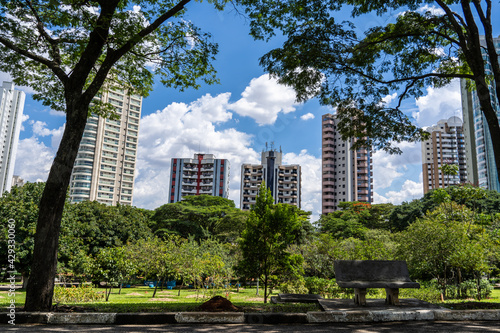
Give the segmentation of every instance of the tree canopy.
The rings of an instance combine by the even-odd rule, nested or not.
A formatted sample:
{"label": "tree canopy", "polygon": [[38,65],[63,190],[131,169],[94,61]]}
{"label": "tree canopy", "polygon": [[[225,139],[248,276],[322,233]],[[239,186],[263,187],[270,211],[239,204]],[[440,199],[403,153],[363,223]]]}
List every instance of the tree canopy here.
{"label": "tree canopy", "polygon": [[[495,109],[499,102],[500,90],[500,65],[494,41],[492,12],[498,4],[489,0],[481,1],[432,1],[410,0],[400,1],[372,0],[237,0],[244,5],[251,20],[251,33],[257,39],[267,39],[276,34],[283,34],[286,40],[281,47],[272,50],[263,56],[260,61],[265,70],[278,77],[280,82],[295,88],[299,100],[304,100],[317,96],[323,104],[335,107],[339,121],[338,128],[344,139],[352,137],[358,138],[354,148],[368,146],[392,152],[400,152],[399,148],[392,144],[402,141],[418,141],[427,135],[417,126],[404,109],[404,99],[423,96],[427,86],[442,87],[455,78],[465,79],[470,88],[475,90],[483,114],[487,122],[494,148],[496,165],[500,169],[500,128]],[[347,13],[369,28],[362,32],[351,22],[338,19]],[[397,93],[396,107],[386,103],[386,97]]]}
{"label": "tree canopy", "polygon": [[[187,11],[186,5],[192,0],[143,0],[137,1],[117,0],[67,1],[37,0],[28,1],[0,0],[0,70],[9,73],[16,84],[33,88],[34,98],[56,110],[66,111],[66,124],[59,147],[49,173],[41,200],[34,242],[34,255],[30,278],[28,282],[25,309],[32,311],[50,310],[56,273],[58,241],[66,194],[75,160],[88,117],[92,113],[109,117],[117,117],[111,105],[101,103],[96,97],[100,91],[114,84],[145,97],[152,88],[154,74],[160,76],[162,84],[179,89],[198,87],[200,80],[206,83],[216,83],[215,71],[211,63],[218,49],[209,34],[203,32],[183,16]],[[221,10],[226,0],[207,0]]]}
{"label": "tree canopy", "polygon": [[152,219],[153,223],[152,228],[153,232],[159,236],[170,234],[175,234],[185,238],[192,236],[197,240],[213,237],[225,242],[235,242],[244,228],[248,213],[235,208],[234,201],[220,197],[205,195],[187,196],[181,201],[174,203],[166,204],[156,209]]}

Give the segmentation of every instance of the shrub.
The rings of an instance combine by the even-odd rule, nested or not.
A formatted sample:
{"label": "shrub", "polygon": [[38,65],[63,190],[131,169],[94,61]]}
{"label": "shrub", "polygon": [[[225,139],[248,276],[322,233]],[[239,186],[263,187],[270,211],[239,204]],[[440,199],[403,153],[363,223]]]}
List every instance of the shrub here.
{"label": "shrub", "polygon": [[73,303],[88,302],[92,302],[104,299],[104,294],[100,293],[90,285],[85,284],[81,284],[79,287],[73,286],[69,288],[56,286],[54,289],[54,302],[59,303]]}
{"label": "shrub", "polygon": [[400,293],[399,298],[415,298],[424,301],[432,303],[438,303],[441,299],[441,291],[437,288],[433,286],[422,286],[418,289],[408,288],[400,289]]}
{"label": "shrub", "polygon": [[282,293],[299,294],[304,294],[308,293],[308,289],[305,286],[305,281],[302,277],[300,278],[286,281],[279,285],[279,289]]}

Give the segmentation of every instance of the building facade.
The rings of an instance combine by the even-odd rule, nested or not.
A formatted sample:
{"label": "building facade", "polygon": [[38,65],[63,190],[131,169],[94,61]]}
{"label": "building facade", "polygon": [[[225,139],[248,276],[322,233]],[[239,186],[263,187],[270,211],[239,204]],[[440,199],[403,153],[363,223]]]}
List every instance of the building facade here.
{"label": "building facade", "polygon": [[[500,185],[493,151],[493,147],[487,123],[485,117],[482,112],[476,92],[468,88],[466,80],[462,80],[461,85],[462,106],[464,123],[465,140],[467,155],[468,182],[490,190],[500,191]],[[497,116],[500,122],[500,108],[495,92],[494,81],[490,89],[491,96]],[[483,58],[486,63],[485,69],[487,75],[492,75],[491,69],[488,58],[483,48]],[[494,39],[497,53],[500,53],[500,37]],[[482,46],[486,44],[483,36],[480,41]]]}
{"label": "building facade", "polygon": [[355,151],[351,149],[354,139],[346,141],[342,140],[341,136],[337,129],[338,120],[335,114],[325,114],[322,118],[322,214],[327,214],[337,210],[340,202],[348,202],[355,201],[371,203],[373,200],[373,176],[372,153],[370,149],[360,149]]}
{"label": "building facade", "polygon": [[[424,195],[431,189],[442,188],[462,183],[467,182],[467,167],[463,123],[461,119],[457,117],[452,117],[446,120],[440,120],[436,125],[425,129],[432,135],[426,140],[421,142],[422,156],[423,184]],[[458,170],[457,175],[444,175],[440,169],[443,164],[453,164],[458,166]]]}
{"label": "building facade", "polygon": [[88,119],[73,169],[70,184],[70,201],[79,202],[87,200],[113,205],[119,203],[125,205],[132,205],[133,197],[134,180],[138,141],[139,123],[142,106],[142,97],[130,93],[125,89],[114,86],[97,98],[103,102],[112,104],[121,119],[116,120],[108,119],[94,115]]}
{"label": "building facade", "polygon": [[229,161],[226,159],[216,159],[214,155],[210,154],[194,154],[193,159],[187,158],[173,158],[171,161],[171,170],[169,203],[174,203],[180,201],[187,196],[203,194],[228,198],[229,190]]}
{"label": "building facade", "polygon": [[253,204],[255,204],[260,185],[265,181],[266,186],[271,192],[275,204],[280,203],[284,203],[296,206],[301,208],[301,169],[300,165],[282,165],[282,152],[271,148],[271,150],[263,151],[261,155],[261,164],[254,165],[250,164],[243,164],[241,167],[241,185],[240,208],[243,210],[249,210]]}
{"label": "building facade", "polygon": [[16,89],[13,83],[4,81],[0,89],[0,145],[1,149],[0,160],[0,195],[6,191],[10,191],[12,184],[17,149],[22,121],[25,99],[25,93]]}

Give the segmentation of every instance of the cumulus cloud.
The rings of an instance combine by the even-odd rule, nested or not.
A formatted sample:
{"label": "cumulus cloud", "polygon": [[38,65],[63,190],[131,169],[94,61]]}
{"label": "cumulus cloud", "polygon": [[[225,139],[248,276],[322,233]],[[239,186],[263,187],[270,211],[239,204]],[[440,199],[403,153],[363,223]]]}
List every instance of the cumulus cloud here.
{"label": "cumulus cloud", "polygon": [[275,122],[279,113],[287,114],[296,110],[296,94],[292,88],[278,84],[277,80],[266,74],[256,78],[252,79],[249,85],[241,95],[243,97],[228,107],[242,116],[252,117],[259,125],[269,125]]}
{"label": "cumulus cloud", "polygon": [[19,140],[14,171],[14,174],[18,175],[26,181],[34,182],[46,180],[54,157],[55,155],[53,150],[45,145],[44,143],[39,141],[36,137]]}
{"label": "cumulus cloud", "polygon": [[385,96],[386,97],[382,98],[382,102],[385,104],[390,104],[395,98],[396,100],[397,94],[398,93],[393,93],[393,94]]}
{"label": "cumulus cloud", "polygon": [[417,99],[416,102],[417,110],[411,115],[416,119],[419,126],[428,126],[436,124],[440,119],[447,119],[453,116],[459,116],[461,119],[462,111],[460,89],[460,81],[457,78],[448,85],[444,87],[436,89],[428,86],[426,95]]}
{"label": "cumulus cloud", "polygon": [[322,209],[321,186],[321,158],[318,158],[310,154],[307,150],[303,149],[299,154],[293,153],[287,153],[283,155],[283,164],[299,164],[301,167],[301,178],[302,184],[301,188],[302,194],[301,199],[301,209],[312,212],[311,222],[318,221]]}
{"label": "cumulus cloud", "polygon": [[305,121],[308,120],[313,119],[315,118],[314,114],[313,114],[309,112],[310,113],[307,113],[301,116],[300,119]]}
{"label": "cumulus cloud", "polygon": [[410,201],[414,199],[419,198],[423,196],[423,183],[410,180],[406,180],[399,191],[388,191],[384,196],[380,195],[375,192],[374,195],[374,203],[387,203],[400,204],[405,201]]}
{"label": "cumulus cloud", "polygon": [[213,123],[224,123],[231,119],[232,114],[226,110],[230,94],[226,93],[213,97],[208,94],[189,104],[181,103],[172,103],[163,109],[142,118],[140,125],[137,171],[137,176],[134,188],[134,205],[147,208],[155,208],[168,202],[168,192],[171,158],[192,158],[194,153],[207,153],[214,154],[217,158],[228,159],[230,163],[230,189],[229,198],[239,205],[240,185],[240,167],[242,163],[255,163],[259,161],[257,152],[250,147],[253,136],[232,128],[217,130]]}
{"label": "cumulus cloud", "polygon": [[445,11],[441,8],[434,5],[430,6],[428,5],[430,4],[425,4],[425,5],[417,9],[417,12],[422,13],[430,12],[433,16],[434,15],[438,16],[445,15]]}
{"label": "cumulus cloud", "polygon": [[420,143],[413,143],[403,142],[398,145],[402,151],[402,155],[392,155],[382,151],[377,151],[373,154],[374,174],[374,187],[376,190],[388,188],[392,186],[393,181],[401,177],[406,177],[405,173],[409,165],[421,165],[421,147]]}

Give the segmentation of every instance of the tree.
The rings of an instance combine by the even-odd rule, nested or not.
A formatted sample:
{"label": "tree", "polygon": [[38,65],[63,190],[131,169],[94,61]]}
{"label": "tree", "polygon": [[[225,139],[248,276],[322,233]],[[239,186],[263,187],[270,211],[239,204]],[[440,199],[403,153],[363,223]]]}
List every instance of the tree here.
{"label": "tree", "polygon": [[90,273],[93,277],[95,279],[106,282],[105,291],[105,300],[108,301],[114,283],[115,284],[120,284],[120,289],[122,283],[134,273],[136,269],[132,261],[126,257],[126,251],[125,247],[116,247],[114,248],[103,248],[99,250],[91,260],[90,269]]}
{"label": "tree", "polygon": [[289,272],[295,270],[291,266],[295,263],[302,263],[298,259],[287,250],[289,245],[294,243],[296,235],[301,227],[301,223],[298,219],[291,206],[284,204],[273,204],[274,200],[269,189],[267,189],[263,181],[256,199],[256,203],[252,208],[245,227],[240,239],[239,244],[241,251],[242,259],[238,264],[238,271],[245,276],[252,278],[259,278],[263,275],[264,289],[264,302],[267,302],[268,293],[272,275],[283,275],[285,271]]}
{"label": "tree", "polygon": [[455,164],[444,164],[439,168],[444,177],[445,175],[447,179],[447,182],[446,187],[450,186],[450,176],[455,176],[457,175],[459,170],[459,166]]}
{"label": "tree", "polygon": [[207,195],[199,195],[195,196],[187,196],[181,201],[163,205],[156,209],[152,219],[153,223],[152,228],[154,233],[160,236],[170,234],[175,234],[185,238],[192,236],[197,240],[206,239],[211,237],[215,237],[221,241],[228,242],[234,242],[243,230],[248,213],[235,208],[235,203],[231,200],[219,197]]}
{"label": "tree", "polygon": [[473,216],[473,212],[465,207],[452,202],[453,208],[450,215],[448,204],[444,203],[433,211],[427,213],[425,217],[411,224],[406,230],[401,233],[399,241],[399,253],[402,259],[407,260],[410,270],[419,277],[429,277],[436,278],[441,286],[444,294],[446,289],[447,281],[451,275],[452,269],[460,277],[462,273],[476,274],[476,272],[485,273],[490,269],[490,253],[496,251],[489,235],[482,227],[475,224],[470,225],[468,219],[463,216]]}
{"label": "tree", "polygon": [[[49,310],[51,306],[57,258],[58,238],[66,194],[73,166],[88,116],[92,113],[116,118],[111,105],[104,105],[94,98],[100,91],[113,84],[124,86],[143,96],[151,90],[154,74],[159,74],[166,86],[178,88],[197,87],[199,78],[208,83],[216,82],[211,61],[218,47],[210,41],[210,36],[204,33],[183,17],[191,0],[162,0],[131,1],[117,0],[67,1],[60,2],[45,0],[20,1],[0,0],[0,70],[10,74],[16,84],[31,87],[36,91],[32,97],[57,110],[66,112],[66,125],[58,150],[50,170],[40,205],[35,241],[31,278],[28,283],[25,309],[29,311]],[[217,9],[222,9],[225,0],[209,0]]]}
{"label": "tree", "polygon": [[[387,0],[237,0],[244,6],[251,19],[251,34],[258,39],[268,39],[279,31],[286,39],[282,46],[265,54],[260,61],[265,70],[278,77],[280,82],[294,87],[301,102],[317,95],[322,104],[337,107],[338,128],[344,138],[357,137],[353,150],[366,145],[392,152],[401,152],[392,143],[404,140],[417,141],[428,135],[417,127],[403,111],[403,102],[406,98],[422,96],[427,86],[442,87],[455,78],[465,79],[470,89],[475,89],[483,115],[487,122],[493,146],[497,170],[500,176],[500,128],[495,109],[500,97],[500,64],[494,41],[493,28],[495,4],[491,0],[479,1],[438,0],[432,1],[408,0],[395,2]],[[370,19],[370,27],[361,38],[353,23],[337,20],[335,14],[342,10],[344,15],[346,9],[355,17]],[[374,16],[382,16],[396,12],[400,13],[392,20],[382,19],[383,25],[376,26]],[[389,107],[383,98],[397,92],[397,106]]]}
{"label": "tree", "polygon": [[45,183],[28,183],[20,187],[14,186],[10,192],[5,192],[0,199],[0,253],[1,257],[0,265],[0,269],[5,269],[5,272],[9,271],[8,266],[8,220],[15,220],[15,226],[15,268],[23,277],[23,286],[25,287],[29,275],[32,262],[33,245],[33,236],[34,236],[39,205]]}

